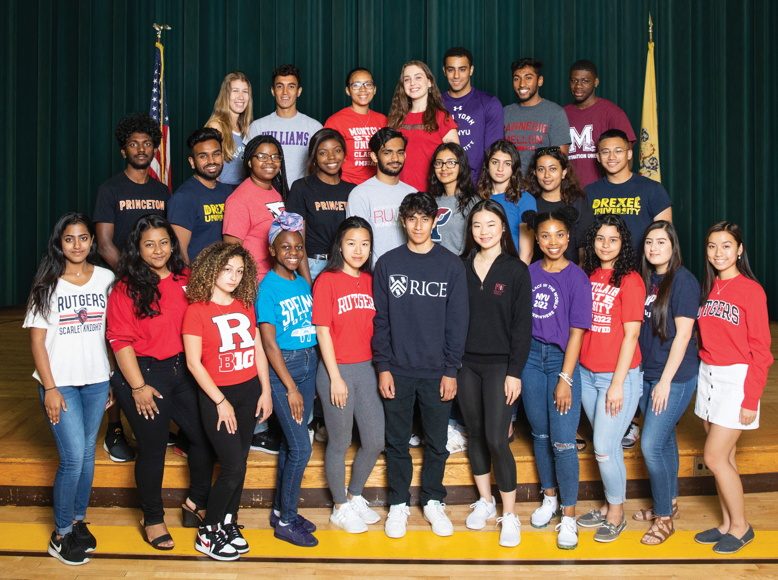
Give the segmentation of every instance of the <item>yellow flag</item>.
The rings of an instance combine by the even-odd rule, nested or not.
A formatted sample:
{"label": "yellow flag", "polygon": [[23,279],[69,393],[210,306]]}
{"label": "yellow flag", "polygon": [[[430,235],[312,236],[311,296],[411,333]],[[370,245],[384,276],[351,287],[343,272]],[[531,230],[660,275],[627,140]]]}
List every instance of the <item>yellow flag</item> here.
{"label": "yellow flag", "polygon": [[656,80],[654,60],[654,43],[649,40],[646,66],[640,140],[640,160],[639,173],[658,182],[661,182],[657,107],[656,88]]}

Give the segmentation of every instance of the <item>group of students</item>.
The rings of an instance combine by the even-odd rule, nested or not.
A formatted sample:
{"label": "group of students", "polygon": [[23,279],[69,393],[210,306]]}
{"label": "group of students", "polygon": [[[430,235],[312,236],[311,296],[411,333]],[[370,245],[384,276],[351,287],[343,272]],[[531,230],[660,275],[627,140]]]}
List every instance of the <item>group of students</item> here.
{"label": "group of students", "polygon": [[[707,430],[705,461],[717,480],[723,523],[695,537],[721,553],[733,553],[753,539],[733,454],[741,431],[758,427],[759,401],[772,358],[765,296],[749,267],[740,229],[729,221],[715,224],[705,237],[706,267],[702,288],[683,264],[666,194],[643,198],[644,207],[656,209],[646,225],[600,209],[614,208],[593,190],[581,190],[565,152],[558,147],[536,148],[524,172],[517,147],[501,138],[485,148],[480,171],[472,172],[433,80],[424,62],[406,64],[386,127],[381,120],[365,141],[374,175],[354,185],[343,177],[350,142],[337,129],[321,128],[309,138],[305,173],[288,188],[286,147],[272,135],[260,134],[246,142],[240,163],[247,176],[222,204],[190,200],[179,190],[169,202],[167,220],[152,203],[123,205],[142,213],[117,239],[114,224],[96,210],[97,234],[88,216],[71,212],[58,220],[33,283],[25,325],[30,328],[39,391],[61,458],[54,485],[55,524],[48,552],[68,564],[83,564],[97,543],[84,522],[92,482],[96,438],[104,409],[116,399],[137,438],[136,482],[141,500],[143,536],[155,549],[170,550],[175,544],[165,525],[161,489],[169,422],[175,422],[188,439],[189,492],[182,509],[184,526],[197,527],[196,549],[218,560],[233,560],[250,550],[237,517],[254,430],[273,414],[280,428],[277,484],[270,517],[276,538],[301,546],[317,546],[316,525],[298,513],[301,480],[312,450],[307,424],[318,393],[328,434],[325,469],[334,505],[330,522],[350,533],[364,532],[381,518],[361,495],[381,450],[386,452],[389,512],[383,528],[391,539],[406,535],[412,466],[409,448],[416,404],[425,442],[420,497],[424,515],[437,535],[451,535],[454,527],[445,512],[443,478],[452,401],[456,398],[469,437],[468,454],[479,496],[464,525],[479,530],[498,514],[490,479],[493,470],[501,501],[500,546],[520,544],[520,522],[515,513],[516,467],[508,437],[516,401],[521,398],[531,430],[543,500],[530,521],[543,528],[559,515],[557,547],[576,548],[578,527],[594,527],[596,541],[613,542],[625,527],[626,474],[620,440],[639,406],[644,416],[641,445],[649,472],[654,504],[632,516],[651,525],[641,542],[660,545],[672,534],[678,495],[676,425],[697,389],[695,411]],[[594,450],[605,490],[605,505],[576,519],[578,472],[576,432],[582,407],[592,425]],[[226,130],[200,129],[189,139],[194,180],[213,191],[236,132],[230,124]],[[137,123],[117,133],[130,180],[149,163],[159,135]],[[597,157],[606,174],[632,179],[630,139],[622,131],[609,131],[599,138]],[[232,103],[250,104],[250,92],[228,74],[219,99],[231,111],[224,121],[242,123]],[[353,100],[375,89],[368,71],[357,69],[346,84]],[[355,421],[360,441],[347,486],[345,460]],[[300,92],[299,79],[274,85],[277,101]],[[413,116],[412,129],[391,127],[395,115]],[[101,244],[106,237],[114,241],[107,254]],[[97,265],[100,253],[113,270]],[[111,205],[98,195],[98,209]],[[221,467],[212,484],[214,461]]]}

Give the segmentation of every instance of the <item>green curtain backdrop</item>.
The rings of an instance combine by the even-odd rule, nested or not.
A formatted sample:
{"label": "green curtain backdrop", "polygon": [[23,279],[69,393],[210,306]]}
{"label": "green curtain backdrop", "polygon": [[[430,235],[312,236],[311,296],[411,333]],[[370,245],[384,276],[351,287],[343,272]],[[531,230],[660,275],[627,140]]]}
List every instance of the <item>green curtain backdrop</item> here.
{"label": "green curtain backdrop", "polygon": [[22,304],[55,217],[70,209],[92,212],[97,185],[123,167],[112,133],[117,120],[127,112],[148,111],[155,21],[173,26],[165,35],[174,186],[189,176],[184,143],[186,136],[207,119],[223,75],[236,68],[245,71],[253,83],[255,117],[271,112],[270,75],[273,66],[290,61],[303,69],[303,89],[299,110],[321,120],[346,104],[343,76],[356,64],[372,69],[379,86],[374,108],[386,112],[403,61],[422,58],[439,74],[442,54],[448,46],[465,45],[475,54],[475,85],[498,95],[505,105],[512,101],[510,62],[519,56],[533,56],[545,61],[542,96],[561,103],[568,103],[567,69],[576,58],[588,58],[598,63],[601,81],[599,94],[620,104],[639,130],[650,10],[655,26],[662,176],[671,196],[687,264],[698,274],[703,263],[702,236],[712,222],[726,218],[742,224],[754,269],[767,288],[773,319],[778,315],[778,271],[771,267],[778,245],[768,229],[776,223],[776,201],[770,191],[778,178],[776,164],[767,157],[778,128],[775,111],[778,100],[778,56],[772,35],[778,26],[778,3],[771,0],[564,0],[231,0],[13,0],[6,4],[2,50],[2,135],[5,149],[0,158],[3,193],[0,305]]}

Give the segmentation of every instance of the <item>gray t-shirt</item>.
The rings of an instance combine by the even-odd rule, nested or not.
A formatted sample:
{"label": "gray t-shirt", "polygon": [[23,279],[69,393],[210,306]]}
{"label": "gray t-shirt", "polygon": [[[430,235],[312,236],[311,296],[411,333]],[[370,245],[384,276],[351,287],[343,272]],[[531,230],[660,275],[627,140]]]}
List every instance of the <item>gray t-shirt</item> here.
{"label": "gray t-shirt", "polygon": [[279,141],[283,149],[288,186],[305,175],[305,169],[309,142],[312,135],[322,128],[322,124],[316,120],[304,114],[299,112],[292,118],[281,118],[274,112],[255,121],[249,126],[249,140],[259,135],[271,135]]}
{"label": "gray t-shirt", "polygon": [[466,208],[464,213],[460,212],[458,206],[458,201],[456,196],[443,195],[435,198],[438,205],[438,221],[435,228],[432,233],[432,240],[438,243],[456,255],[461,255],[465,245],[465,231],[467,223],[467,219],[470,211],[477,201],[477,198],[472,199]]}
{"label": "gray t-shirt", "polygon": [[373,230],[373,264],[385,253],[405,243],[406,239],[404,231],[399,221],[399,208],[402,201],[407,194],[416,191],[413,187],[401,181],[394,185],[385,184],[376,177],[372,177],[354,188],[349,195],[346,213],[348,217],[357,216],[364,218],[371,226]]}
{"label": "gray t-shirt", "polygon": [[528,167],[537,148],[570,144],[570,126],[564,109],[554,102],[543,99],[535,106],[522,106],[516,103],[510,104],[504,108],[504,128],[505,138],[515,145],[520,154],[522,174],[526,175]]}

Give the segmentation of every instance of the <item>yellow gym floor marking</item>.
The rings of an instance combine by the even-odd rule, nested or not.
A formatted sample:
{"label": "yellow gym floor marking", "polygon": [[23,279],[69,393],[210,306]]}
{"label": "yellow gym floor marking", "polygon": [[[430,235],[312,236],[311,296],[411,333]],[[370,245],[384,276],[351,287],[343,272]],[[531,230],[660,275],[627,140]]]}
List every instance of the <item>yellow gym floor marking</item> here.
{"label": "yellow gym floor marking", "polygon": [[[441,538],[426,530],[411,530],[400,540],[388,539],[380,529],[356,535],[337,530],[320,530],[315,534],[320,543],[316,548],[300,548],[273,538],[273,530],[242,530],[252,550],[241,558],[255,560],[377,561],[456,562],[463,563],[555,562],[575,560],[580,562],[627,561],[655,562],[680,561],[778,561],[778,531],[756,530],[756,540],[736,554],[727,556],[716,555],[711,547],[694,543],[694,531],[678,531],[661,546],[643,546],[639,541],[644,531],[625,531],[619,539],[609,545],[593,541],[593,531],[580,531],[578,547],[574,550],[561,550],[556,547],[556,534],[552,530],[522,533],[522,543],[516,548],[503,548],[498,545],[498,531],[456,531],[452,537]],[[170,532],[176,542],[175,550],[156,551],[143,540],[139,526],[89,526],[99,542],[94,557],[169,557],[180,558],[205,557],[194,549],[195,529],[171,528]],[[0,537],[0,554],[45,554],[51,531],[50,525],[26,523],[4,523],[4,532]]]}

